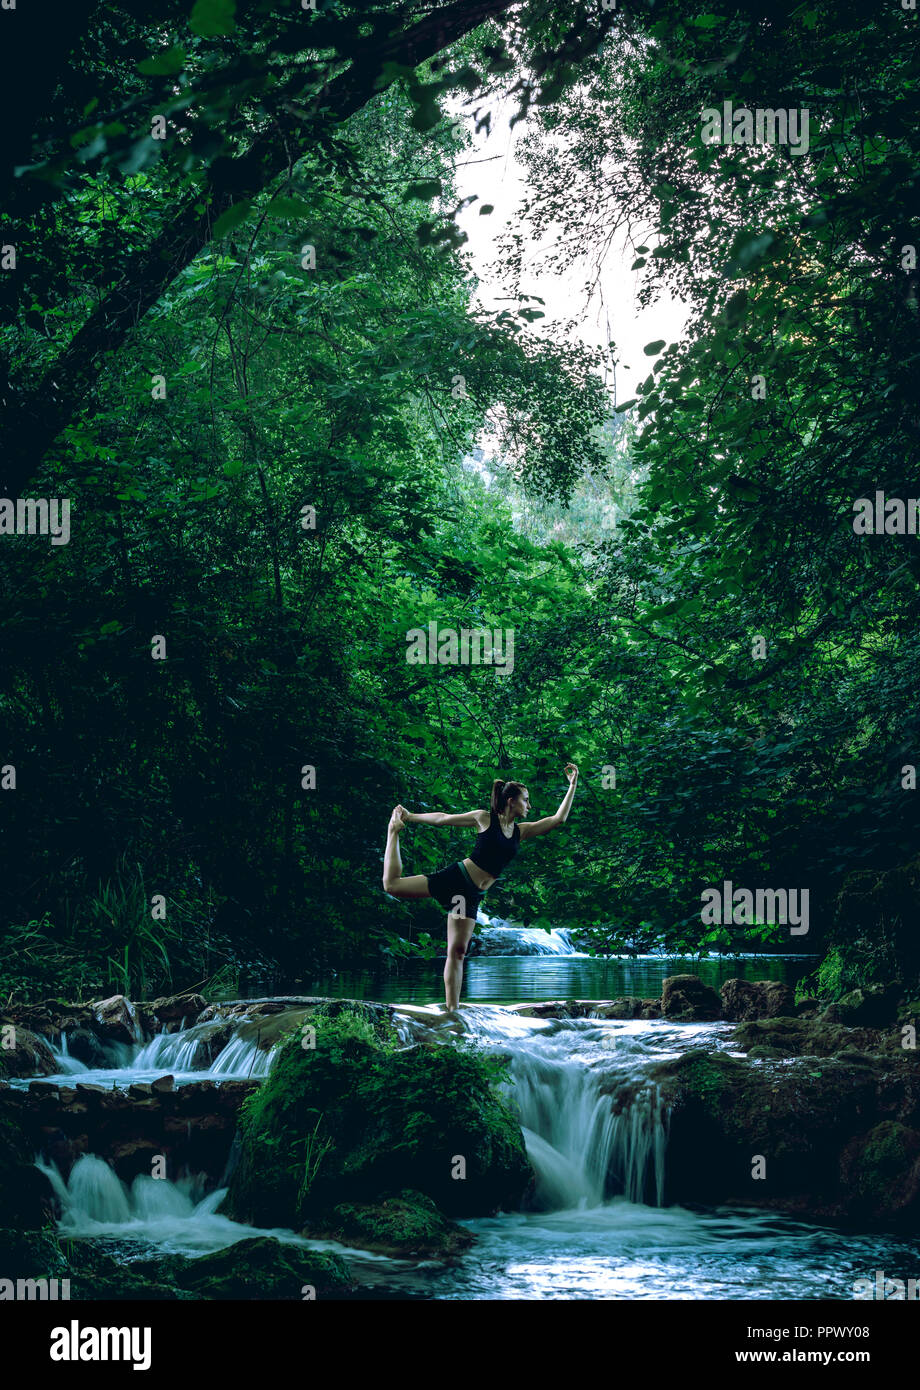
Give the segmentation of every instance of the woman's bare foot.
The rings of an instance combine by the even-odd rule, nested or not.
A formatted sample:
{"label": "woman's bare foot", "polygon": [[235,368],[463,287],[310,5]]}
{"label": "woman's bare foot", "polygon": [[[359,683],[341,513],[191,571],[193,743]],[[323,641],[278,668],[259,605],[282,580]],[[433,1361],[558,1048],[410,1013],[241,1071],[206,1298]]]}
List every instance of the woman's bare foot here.
{"label": "woman's bare foot", "polygon": [[406,828],[406,823],[403,817],[402,808],[398,806],[393,810],[388,826],[388,832],[395,832],[397,835],[402,830]]}

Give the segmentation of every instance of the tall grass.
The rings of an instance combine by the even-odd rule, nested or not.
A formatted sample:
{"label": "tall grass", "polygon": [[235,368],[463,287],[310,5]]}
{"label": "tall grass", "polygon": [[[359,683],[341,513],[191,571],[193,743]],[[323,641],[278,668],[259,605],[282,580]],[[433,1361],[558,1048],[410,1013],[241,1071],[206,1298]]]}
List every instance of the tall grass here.
{"label": "tall grass", "polygon": [[[218,971],[230,978],[240,966],[227,940],[214,937],[211,925],[215,908],[213,896],[192,873],[173,892],[147,881],[141,864],[122,857],[109,877],[76,896],[65,897],[56,921],[48,911],[41,918],[4,927],[4,948],[0,962],[0,999],[15,996],[29,1001],[52,994],[78,999],[118,992],[141,1000],[203,982]],[[152,896],[162,891],[166,899],[166,916],[161,920],[152,918]]]}

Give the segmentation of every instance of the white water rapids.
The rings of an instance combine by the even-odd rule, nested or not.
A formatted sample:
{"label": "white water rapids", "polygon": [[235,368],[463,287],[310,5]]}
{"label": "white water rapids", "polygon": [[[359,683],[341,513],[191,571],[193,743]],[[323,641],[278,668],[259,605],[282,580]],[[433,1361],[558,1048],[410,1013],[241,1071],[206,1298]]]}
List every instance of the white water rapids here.
{"label": "white water rapids", "polygon": [[[219,1214],[225,1189],[191,1177],[175,1182],[139,1175],[129,1187],[96,1155],[81,1156],[65,1182],[53,1164],[39,1162],[58,1195],[61,1234],[114,1241],[129,1259],[132,1244],[195,1256],[258,1234],[341,1253],[368,1292],[452,1300],[507,1299],[729,1298],[733,1299],[852,1298],[853,1281],[883,1267],[891,1275],[915,1276],[920,1257],[916,1243],[878,1235],[843,1234],[755,1209],[692,1210],[661,1206],[667,1147],[668,1117],[649,1073],[654,1064],[696,1045],[726,1046],[731,1025],[585,1019],[537,1019],[500,1006],[463,1005],[458,1023],[436,1006],[396,1006],[395,1022],[405,1045],[425,1032],[450,1047],[461,1037],[510,1057],[505,1095],[520,1122],[537,1184],[530,1209],[462,1222],[478,1239],[470,1252],[450,1266],[394,1260],[299,1237],[294,1231],[247,1228]],[[233,1038],[208,1062],[207,1023],[138,1045],[109,1070],[90,1071],[60,1050],[61,1085],[96,1079],[120,1086],[171,1071],[178,1081],[266,1075],[273,1054],[259,1050],[255,1039]]]}

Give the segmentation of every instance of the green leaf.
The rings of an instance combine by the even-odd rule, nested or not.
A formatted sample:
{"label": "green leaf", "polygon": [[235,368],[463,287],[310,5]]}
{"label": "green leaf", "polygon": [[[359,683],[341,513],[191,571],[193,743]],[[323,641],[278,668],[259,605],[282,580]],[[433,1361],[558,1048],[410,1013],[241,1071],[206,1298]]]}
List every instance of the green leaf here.
{"label": "green leaf", "polygon": [[213,37],[232,33],[235,28],[235,0],[196,0],[189,21],[190,27],[193,32],[203,37]]}
{"label": "green leaf", "polygon": [[140,73],[153,76],[178,74],[183,70],[186,64],[186,56],[185,51],[180,45],[173,45],[168,49],[138,63],[137,68]]}
{"label": "green leaf", "polygon": [[214,226],[212,235],[214,239],[219,239],[247,219],[252,209],[251,200],[245,199],[235,204],[218,218]]}
{"label": "green leaf", "polygon": [[652,356],[659,354],[666,345],[666,340],[656,340],[644,346],[643,351],[645,355]]}
{"label": "green leaf", "polygon": [[273,198],[268,207],[268,214],[275,217],[294,218],[300,218],[314,216],[314,211],[305,200],[295,197],[279,195]]}

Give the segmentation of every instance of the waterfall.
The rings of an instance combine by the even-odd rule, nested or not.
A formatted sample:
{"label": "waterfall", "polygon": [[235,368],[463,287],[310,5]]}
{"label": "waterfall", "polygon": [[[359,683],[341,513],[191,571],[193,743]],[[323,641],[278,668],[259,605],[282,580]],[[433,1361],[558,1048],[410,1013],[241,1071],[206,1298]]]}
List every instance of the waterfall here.
{"label": "waterfall", "polygon": [[56,1164],[37,1160],[36,1165],[48,1178],[60,1207],[60,1229],[62,1234],[73,1236],[110,1233],[112,1229],[133,1226],[143,1228],[176,1221],[185,1222],[199,1211],[210,1215],[224,1197],[226,1189],[220,1189],[199,1201],[205,1179],[185,1179],[175,1182],[142,1174],[137,1175],[129,1187],[103,1158],[85,1153],[73,1164],[68,1181],[64,1181]]}
{"label": "waterfall", "polygon": [[216,1025],[210,1023],[175,1033],[159,1033],[140,1050],[131,1063],[131,1070],[135,1072],[164,1071],[181,1074],[197,1073],[201,1079],[263,1077],[269,1073],[273,1060],[271,1050],[259,1048],[257,1036],[246,1039],[238,1036],[230,1039],[210,1063],[208,1043]]}
{"label": "waterfall", "polygon": [[89,1070],[85,1064],[70,1055],[68,1045],[66,1032],[61,1031],[58,1046],[48,1042],[57,1064],[59,1073],[63,1075],[73,1075],[86,1072]]}
{"label": "waterfall", "polygon": [[268,1075],[274,1060],[272,1050],[259,1048],[257,1038],[245,1039],[237,1036],[227,1044],[209,1068],[209,1075],[216,1077],[264,1077]]}
{"label": "waterfall", "polygon": [[467,1011],[473,1036],[510,1056],[509,1080],[502,1089],[521,1126],[529,1157],[536,1173],[536,1201],[541,1208],[561,1210],[596,1207],[617,1194],[631,1203],[663,1204],[667,1119],[657,1086],[644,1075],[649,1062],[661,1056],[648,1046],[648,1029],[638,1032],[632,1025],[596,1020],[533,1020],[510,1016],[502,1010],[470,1007]]}
{"label": "waterfall", "polygon": [[[63,1238],[128,1237],[154,1246],[161,1252],[194,1256],[221,1249],[251,1237],[272,1236],[285,1243],[310,1249],[344,1251],[336,1242],[309,1240],[286,1228],[257,1228],[231,1220],[217,1212],[227,1192],[224,1186],[202,1196],[207,1179],[183,1177],[175,1182],[140,1173],[128,1187],[102,1158],[88,1153],[75,1162],[66,1183],[56,1164],[36,1160],[36,1166],[48,1177],[60,1210],[58,1229]],[[360,1252],[364,1259],[383,1259]]]}
{"label": "waterfall", "polygon": [[204,1049],[205,1039],[199,1034],[190,1036],[184,1029],[174,1033],[158,1033],[140,1049],[132,1061],[132,1069],[143,1071],[153,1069],[184,1073],[196,1070],[196,1058]]}
{"label": "waterfall", "polygon": [[561,928],[555,928],[548,932],[540,928],[527,928],[498,920],[485,922],[479,940],[479,955],[488,956],[584,956],[573,944],[569,930]]}

